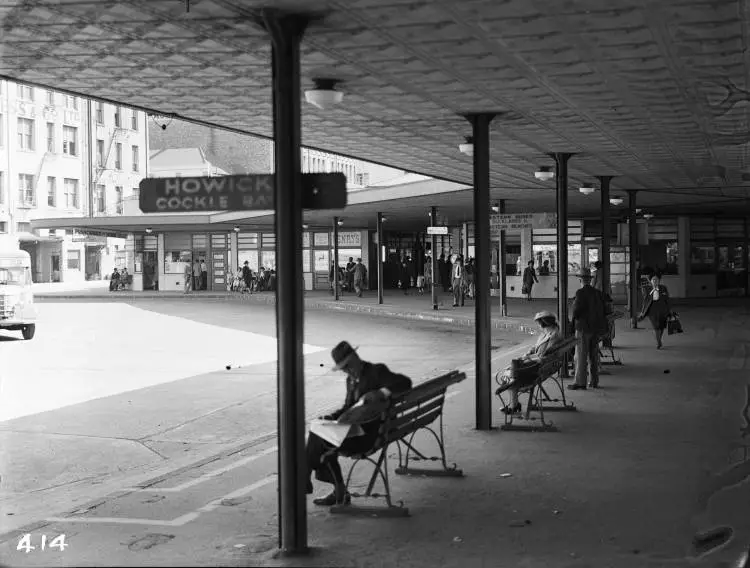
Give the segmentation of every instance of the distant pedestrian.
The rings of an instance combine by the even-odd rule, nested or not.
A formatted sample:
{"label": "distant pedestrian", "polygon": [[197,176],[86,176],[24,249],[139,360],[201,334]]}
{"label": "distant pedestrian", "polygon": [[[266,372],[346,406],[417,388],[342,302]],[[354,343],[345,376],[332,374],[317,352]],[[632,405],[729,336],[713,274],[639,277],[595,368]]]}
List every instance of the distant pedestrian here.
{"label": "distant pedestrian", "polygon": [[452,268],[452,279],[451,283],[454,297],[453,307],[458,307],[460,301],[460,306],[464,307],[465,295],[464,297],[465,290],[464,288],[466,279],[465,272],[463,265],[463,261],[461,257],[458,256]]}
{"label": "distant pedestrian", "polygon": [[529,260],[527,266],[524,271],[522,279],[522,293],[526,295],[527,302],[532,300],[532,290],[535,283],[538,283],[538,279],[534,267],[534,260]]}
{"label": "distant pedestrian", "polygon": [[607,333],[608,329],[606,314],[605,298],[601,292],[591,286],[592,275],[589,268],[583,268],[578,276],[581,280],[583,286],[576,292],[573,304],[572,315],[577,341],[575,353],[576,364],[575,383],[567,387],[572,390],[585,390],[587,386],[588,373],[590,368],[591,378],[589,384],[592,388],[598,388],[599,382],[598,372],[599,368],[598,345],[600,338]]}
{"label": "distant pedestrian", "polygon": [[193,270],[193,290],[201,290],[201,270],[200,261],[196,258]]}
{"label": "distant pedestrian", "polygon": [[356,264],[355,264],[351,273],[353,277],[353,286],[356,293],[358,297],[362,297],[362,292],[364,285],[366,272],[365,267],[362,263],[361,258],[358,258]]}
{"label": "distant pedestrian", "polygon": [[542,265],[539,269],[538,273],[541,277],[542,275],[546,276],[550,275],[550,265],[549,260],[544,260]]}
{"label": "distant pedestrian", "polygon": [[242,269],[242,278],[244,282],[246,290],[252,293],[253,288],[253,281],[252,283],[253,275],[252,270],[250,269],[248,261],[244,261]]}
{"label": "distant pedestrian", "polygon": [[201,280],[201,290],[207,290],[207,285],[208,275],[207,266],[204,258],[200,260]]}
{"label": "distant pedestrian", "polygon": [[192,291],[193,276],[190,262],[185,262],[184,267],[184,293],[187,294]]}
{"label": "distant pedestrian", "polygon": [[652,288],[646,296],[642,309],[638,318],[638,322],[648,317],[650,321],[655,334],[657,349],[663,348],[662,338],[667,325],[667,321],[671,311],[669,299],[669,294],[667,288],[662,284],[658,275],[653,275],[651,279],[651,284]]}
{"label": "distant pedestrian", "polygon": [[595,271],[593,274],[592,285],[593,287],[601,292],[604,292],[603,288],[602,269],[602,265],[601,261],[595,261],[593,264]]}
{"label": "distant pedestrian", "polygon": [[349,257],[348,261],[346,265],[346,286],[348,291],[352,291],[354,288],[354,269],[356,265],[353,259],[353,257]]}

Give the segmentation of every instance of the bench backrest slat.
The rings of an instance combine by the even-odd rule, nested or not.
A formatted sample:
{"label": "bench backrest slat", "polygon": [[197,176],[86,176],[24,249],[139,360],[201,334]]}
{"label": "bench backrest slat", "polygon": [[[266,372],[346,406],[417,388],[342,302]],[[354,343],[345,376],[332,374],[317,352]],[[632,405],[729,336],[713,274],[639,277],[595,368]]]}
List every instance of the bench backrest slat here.
{"label": "bench backrest slat", "polygon": [[398,428],[392,429],[388,429],[385,433],[385,440],[388,442],[398,440],[419,429],[433,422],[442,412],[442,406],[432,410],[432,411],[421,416],[420,418]]}
{"label": "bench backrest slat", "polygon": [[437,408],[441,408],[444,402],[444,396],[445,390],[443,390],[442,394],[428,402],[419,404],[418,406],[409,408],[404,411],[400,408],[397,408],[397,415],[392,418],[389,425],[391,429],[399,428],[402,426],[419,419],[422,415],[426,414]]}
{"label": "bench backrest slat", "polygon": [[420,384],[398,397],[394,397],[394,402],[401,403],[406,403],[423,399],[431,394],[435,394],[453,384],[460,382],[466,378],[466,374],[454,370],[453,372],[431,379]]}

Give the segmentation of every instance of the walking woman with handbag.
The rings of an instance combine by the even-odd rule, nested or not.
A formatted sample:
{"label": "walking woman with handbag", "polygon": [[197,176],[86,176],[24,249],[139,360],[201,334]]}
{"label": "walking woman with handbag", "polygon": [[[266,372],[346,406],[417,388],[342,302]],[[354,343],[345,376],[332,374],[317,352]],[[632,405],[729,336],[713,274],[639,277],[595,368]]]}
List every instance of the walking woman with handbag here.
{"label": "walking woman with handbag", "polygon": [[641,311],[637,321],[641,321],[648,317],[654,330],[657,346],[657,350],[663,348],[662,339],[671,311],[668,291],[666,286],[662,285],[659,275],[653,275],[651,278],[652,289],[647,294]]}

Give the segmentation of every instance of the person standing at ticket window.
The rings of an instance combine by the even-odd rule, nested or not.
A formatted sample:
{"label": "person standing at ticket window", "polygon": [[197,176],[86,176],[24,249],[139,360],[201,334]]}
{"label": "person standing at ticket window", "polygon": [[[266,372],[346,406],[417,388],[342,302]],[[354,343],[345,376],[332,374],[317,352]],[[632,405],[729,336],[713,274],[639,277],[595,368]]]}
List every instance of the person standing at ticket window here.
{"label": "person standing at ticket window", "polygon": [[184,293],[187,294],[192,290],[192,271],[190,262],[184,262]]}
{"label": "person standing at ticket window", "polygon": [[204,258],[200,259],[201,282],[201,290],[207,290],[207,266]]}

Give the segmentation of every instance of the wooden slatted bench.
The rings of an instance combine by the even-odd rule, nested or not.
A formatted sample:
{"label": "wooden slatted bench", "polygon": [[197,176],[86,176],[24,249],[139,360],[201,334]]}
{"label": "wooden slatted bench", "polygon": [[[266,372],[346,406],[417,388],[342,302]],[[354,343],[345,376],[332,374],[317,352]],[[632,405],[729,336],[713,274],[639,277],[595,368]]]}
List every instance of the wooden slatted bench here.
{"label": "wooden slatted bench", "polygon": [[[463,472],[454,464],[449,467],[446,461],[443,427],[443,410],[448,387],[465,379],[466,374],[456,370],[421,383],[405,393],[393,398],[381,416],[382,423],[374,446],[365,453],[349,454],[336,450],[339,456],[355,460],[349,470],[346,480],[346,487],[352,498],[385,498],[386,507],[339,504],[331,507],[330,512],[335,513],[394,516],[409,516],[409,510],[401,503],[393,505],[388,474],[388,452],[394,442],[398,448],[399,464],[394,473],[406,475],[463,477]],[[371,463],[374,468],[364,495],[349,491],[353,471],[362,460]],[[414,447],[414,436],[422,430],[429,432],[438,444],[439,456],[427,457]],[[412,461],[441,461],[441,469],[413,468],[408,464]],[[384,494],[372,492],[379,475],[383,484]]]}
{"label": "wooden slatted bench", "polygon": [[[556,427],[544,419],[545,404],[556,402],[562,402],[561,406],[556,407],[546,406],[546,410],[558,409],[575,410],[575,406],[566,401],[563,381],[560,372],[564,363],[566,354],[576,345],[576,337],[568,337],[547,351],[546,355],[541,358],[535,379],[519,386],[518,394],[528,394],[526,412],[520,417],[505,413],[505,422],[501,429],[516,431],[539,431],[554,432],[559,431]],[[502,379],[505,369],[497,373],[495,378],[499,387],[495,392],[506,407],[501,395],[514,385],[503,383]],[[543,384],[550,379],[560,391],[560,399],[550,397]],[[539,424],[536,424],[536,418],[531,417],[531,411],[539,411]],[[523,424],[514,423],[514,418],[524,420]]]}

